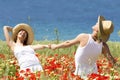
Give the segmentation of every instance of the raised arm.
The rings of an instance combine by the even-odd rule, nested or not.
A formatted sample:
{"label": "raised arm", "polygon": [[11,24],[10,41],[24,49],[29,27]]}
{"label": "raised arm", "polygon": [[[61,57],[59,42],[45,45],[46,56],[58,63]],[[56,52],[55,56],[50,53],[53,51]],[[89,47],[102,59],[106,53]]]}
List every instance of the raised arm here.
{"label": "raised arm", "polygon": [[111,64],[114,65],[116,62],[112,55],[111,55],[108,45],[105,43],[103,43],[103,47],[102,52],[104,56],[108,59],[108,62],[109,60]]}
{"label": "raised arm", "polygon": [[4,26],[3,29],[5,38],[8,46],[11,48],[11,47],[13,44],[13,42],[9,33],[10,31],[11,33],[13,28],[9,26]]}

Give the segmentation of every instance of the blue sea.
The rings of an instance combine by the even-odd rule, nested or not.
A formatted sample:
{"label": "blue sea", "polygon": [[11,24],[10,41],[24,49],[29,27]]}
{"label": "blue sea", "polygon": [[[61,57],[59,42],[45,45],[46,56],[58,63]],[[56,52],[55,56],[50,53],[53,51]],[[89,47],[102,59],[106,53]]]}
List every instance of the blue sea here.
{"label": "blue sea", "polygon": [[112,41],[120,41],[120,37],[119,37],[118,33],[120,29],[120,0],[0,0],[0,38],[1,40],[5,40],[3,32],[3,26],[7,25],[10,26],[14,27],[16,25],[20,23],[26,23],[31,25],[34,31],[35,35],[35,40],[54,40],[56,39],[56,35],[55,31],[57,30],[58,31],[58,35],[60,40],[66,40],[75,38],[78,34],[83,33],[92,33],[92,26],[97,23],[97,19],[99,15],[103,15],[106,19],[111,20],[113,21],[114,25],[114,31],[111,35],[109,40]]}

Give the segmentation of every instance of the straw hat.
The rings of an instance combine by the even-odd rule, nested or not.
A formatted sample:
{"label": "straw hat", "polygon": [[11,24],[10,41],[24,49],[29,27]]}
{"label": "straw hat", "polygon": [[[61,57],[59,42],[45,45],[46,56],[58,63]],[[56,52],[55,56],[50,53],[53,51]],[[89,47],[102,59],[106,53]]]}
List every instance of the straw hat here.
{"label": "straw hat", "polygon": [[16,38],[16,37],[19,31],[22,29],[26,31],[27,31],[28,35],[27,45],[29,45],[33,42],[34,36],[32,29],[29,25],[24,23],[19,23],[21,24],[18,24],[13,28],[12,33],[12,38],[15,42]]}
{"label": "straw hat", "polygon": [[98,17],[99,29],[99,40],[100,38],[103,42],[107,42],[109,38],[111,33],[112,33],[114,29],[114,25],[113,25],[112,21],[108,20],[104,20],[106,19],[102,16],[100,16]]}

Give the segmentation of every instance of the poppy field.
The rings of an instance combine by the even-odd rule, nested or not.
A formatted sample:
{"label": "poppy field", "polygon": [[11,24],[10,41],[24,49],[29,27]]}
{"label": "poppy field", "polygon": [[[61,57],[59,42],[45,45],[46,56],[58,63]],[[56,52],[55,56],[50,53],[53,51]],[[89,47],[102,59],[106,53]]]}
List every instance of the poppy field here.
{"label": "poppy field", "polygon": [[[73,74],[75,70],[75,67],[74,58],[76,46],[73,46],[73,47],[65,49],[63,49],[55,50],[55,51],[47,49],[36,52],[36,55],[38,58],[39,59],[44,71],[33,73],[31,73],[30,69],[26,69],[26,71],[19,71],[19,67],[18,63],[16,59],[10,50],[6,47],[5,47],[6,49],[0,52],[0,80],[83,80],[83,79],[79,77],[81,76],[77,76]],[[116,66],[112,67],[111,65],[105,57],[101,55],[98,59],[97,61],[98,73],[99,74],[95,74],[93,73],[87,76],[86,80],[120,80],[120,67],[118,66]],[[119,65],[120,61],[119,63],[120,60],[119,57],[115,57],[116,60]],[[3,46],[5,46],[4,44]]]}

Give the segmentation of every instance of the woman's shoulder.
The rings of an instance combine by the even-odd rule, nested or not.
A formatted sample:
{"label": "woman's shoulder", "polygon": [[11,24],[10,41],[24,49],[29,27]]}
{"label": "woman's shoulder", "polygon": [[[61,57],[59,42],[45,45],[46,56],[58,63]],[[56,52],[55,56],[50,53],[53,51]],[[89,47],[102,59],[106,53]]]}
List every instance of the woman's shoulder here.
{"label": "woman's shoulder", "polygon": [[82,38],[83,36],[83,38],[88,37],[89,37],[89,34],[83,33],[79,34],[78,36]]}
{"label": "woman's shoulder", "polygon": [[77,39],[81,42],[85,40],[85,41],[88,40],[89,36],[89,34],[83,33],[79,34],[76,38]]}

